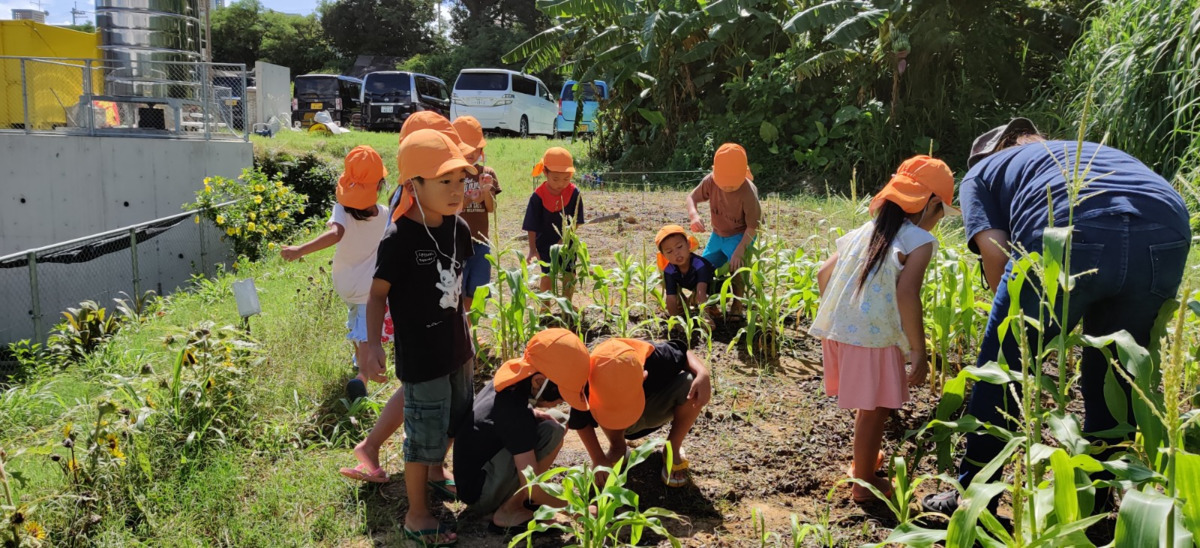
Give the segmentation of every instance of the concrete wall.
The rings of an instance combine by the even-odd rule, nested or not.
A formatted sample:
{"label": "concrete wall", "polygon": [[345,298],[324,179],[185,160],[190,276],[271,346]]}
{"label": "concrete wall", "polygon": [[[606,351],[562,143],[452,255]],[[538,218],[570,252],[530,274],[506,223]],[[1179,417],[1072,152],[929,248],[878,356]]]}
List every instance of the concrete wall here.
{"label": "concrete wall", "polygon": [[8,134],[0,133],[0,256],[179,213],[183,204],[194,200],[194,194],[206,176],[237,176],[244,168],[252,165],[251,143],[235,141],[198,141],[167,139]]}
{"label": "concrete wall", "polygon": [[255,118],[257,122],[266,123],[270,121],[271,116],[280,116],[283,124],[290,125],[292,92],[290,74],[290,68],[259,61],[255,63],[256,97],[256,113]]}

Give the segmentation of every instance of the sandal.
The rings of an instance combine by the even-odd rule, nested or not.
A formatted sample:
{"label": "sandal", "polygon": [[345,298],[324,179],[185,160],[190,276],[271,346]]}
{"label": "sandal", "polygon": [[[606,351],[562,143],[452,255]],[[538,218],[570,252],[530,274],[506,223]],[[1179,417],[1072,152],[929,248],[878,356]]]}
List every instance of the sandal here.
{"label": "sandal", "polygon": [[950,516],[955,513],[962,502],[956,490],[950,490],[925,496],[921,502],[923,511],[930,513],[935,513]]}
{"label": "sandal", "polygon": [[[883,468],[885,463],[885,457],[884,453],[881,449],[878,455],[877,462],[875,469],[877,471]],[[854,475],[853,460],[847,466],[845,470],[847,476],[853,479]]]}
{"label": "sandal", "polygon": [[361,463],[353,468],[342,468],[339,470],[340,474],[348,478],[369,483],[386,483],[390,482],[390,478],[386,471],[379,467],[369,472],[366,471],[366,466]]}
{"label": "sandal", "polygon": [[661,471],[661,478],[665,486],[673,488],[679,488],[685,486],[689,482],[690,474],[685,474],[682,479],[676,479],[673,473],[681,471],[688,472],[691,463],[685,458],[677,464],[673,465],[670,475],[665,464]]}
{"label": "sandal", "polygon": [[433,480],[427,481],[427,485],[439,495],[452,501],[458,501],[456,490],[450,490],[456,487],[455,480],[453,479],[444,479],[436,481]]}
{"label": "sandal", "polygon": [[[424,547],[441,547],[454,546],[457,542],[458,538],[455,538],[444,542],[445,535],[451,531],[440,525],[436,528],[413,531],[406,526],[402,527],[406,539],[412,540],[417,542]],[[433,536],[433,542],[427,539]]]}

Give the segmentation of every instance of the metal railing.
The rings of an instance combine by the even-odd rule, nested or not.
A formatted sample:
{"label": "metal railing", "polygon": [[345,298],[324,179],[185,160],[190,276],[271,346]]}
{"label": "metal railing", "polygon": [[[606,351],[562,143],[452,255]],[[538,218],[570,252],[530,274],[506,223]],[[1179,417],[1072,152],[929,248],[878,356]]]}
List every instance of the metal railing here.
{"label": "metal railing", "polygon": [[83,58],[45,58],[0,56],[0,81],[7,82],[0,90],[0,131],[10,132],[180,138],[211,140],[248,140],[249,126],[244,98],[248,74],[244,65],[177,61],[123,61]]}
{"label": "metal railing", "polygon": [[123,293],[135,298],[152,289],[161,296],[188,283],[194,274],[212,276],[231,259],[231,249],[221,238],[221,230],[198,216],[199,211],[190,211],[0,257],[0,301],[8,305],[9,314],[0,315],[0,345],[28,338],[43,343],[61,312],[86,300],[96,301],[100,306],[112,309],[114,298],[121,298]]}

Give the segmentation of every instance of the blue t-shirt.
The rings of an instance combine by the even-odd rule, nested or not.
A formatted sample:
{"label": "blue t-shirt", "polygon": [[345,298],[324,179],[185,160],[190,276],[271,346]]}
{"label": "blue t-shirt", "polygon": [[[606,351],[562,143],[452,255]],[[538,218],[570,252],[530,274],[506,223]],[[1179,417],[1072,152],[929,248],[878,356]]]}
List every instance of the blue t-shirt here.
{"label": "blue t-shirt", "polygon": [[669,263],[663,271],[666,295],[670,296],[677,295],[680,288],[695,291],[699,283],[707,283],[710,289],[714,278],[714,269],[712,263],[693,252],[690,256],[690,268],[686,274],[680,272],[677,266]]}
{"label": "blue t-shirt", "polygon": [[579,190],[575,189],[564,208],[556,212],[550,212],[544,206],[541,198],[536,192],[531,195],[525,214],[521,230],[536,232],[536,247],[543,261],[550,261],[549,251],[551,246],[560,243],[564,220],[564,214],[575,213],[577,224],[582,224],[584,220],[584,210]]}
{"label": "blue t-shirt", "polygon": [[1127,214],[1155,221],[1175,230],[1184,236],[1190,235],[1189,215],[1181,197],[1165,180],[1129,154],[1107,146],[1084,141],[1081,148],[1076,141],[1046,141],[1003,150],[984,159],[966,173],[960,187],[960,200],[966,235],[971,251],[979,252],[972,238],[985,229],[998,229],[1008,232],[1010,241],[1021,244],[1026,250],[1041,250],[1041,233],[1050,225],[1047,186],[1053,205],[1053,227],[1066,225],[1068,215],[1067,179],[1064,173],[1073,175],[1077,150],[1080,164],[1079,170],[1087,184],[1080,193],[1081,202],[1075,205],[1073,217],[1076,222],[1108,215]]}

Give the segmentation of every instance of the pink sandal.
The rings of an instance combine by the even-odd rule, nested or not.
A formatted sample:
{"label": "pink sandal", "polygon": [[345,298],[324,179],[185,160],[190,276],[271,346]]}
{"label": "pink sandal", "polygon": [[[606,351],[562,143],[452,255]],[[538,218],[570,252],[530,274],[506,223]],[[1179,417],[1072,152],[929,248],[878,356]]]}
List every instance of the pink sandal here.
{"label": "pink sandal", "polygon": [[369,473],[366,472],[365,465],[361,463],[353,468],[340,468],[339,473],[345,477],[359,481],[374,483],[386,483],[390,482],[390,478],[385,470],[381,467],[377,468]]}

